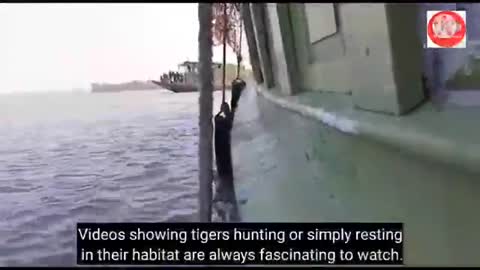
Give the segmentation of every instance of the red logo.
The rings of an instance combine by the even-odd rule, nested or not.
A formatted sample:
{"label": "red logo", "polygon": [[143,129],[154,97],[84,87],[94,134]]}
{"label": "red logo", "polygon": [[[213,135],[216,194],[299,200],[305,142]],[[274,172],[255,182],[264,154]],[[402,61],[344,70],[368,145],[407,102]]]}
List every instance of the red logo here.
{"label": "red logo", "polygon": [[465,15],[465,11],[440,11],[433,14],[428,22],[427,30],[427,34],[430,40],[439,47],[450,48],[458,46],[456,45],[461,45],[462,41],[465,39],[467,31],[465,19],[461,15]]}

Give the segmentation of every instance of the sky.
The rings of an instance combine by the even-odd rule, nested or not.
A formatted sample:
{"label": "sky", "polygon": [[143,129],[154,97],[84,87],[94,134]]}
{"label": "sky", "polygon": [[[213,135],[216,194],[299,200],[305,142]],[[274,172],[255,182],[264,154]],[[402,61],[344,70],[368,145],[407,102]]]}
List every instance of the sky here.
{"label": "sky", "polygon": [[[186,60],[198,61],[198,16],[196,3],[106,4],[0,4],[0,92],[35,91],[51,91],[79,89],[89,89],[92,82],[107,82],[114,83],[127,81],[156,79],[164,72],[177,68],[177,64]],[[214,47],[214,61],[222,61],[222,47]],[[227,52],[227,62],[236,63],[236,58],[230,48]],[[247,45],[244,37],[242,49],[244,61],[248,62]]]}

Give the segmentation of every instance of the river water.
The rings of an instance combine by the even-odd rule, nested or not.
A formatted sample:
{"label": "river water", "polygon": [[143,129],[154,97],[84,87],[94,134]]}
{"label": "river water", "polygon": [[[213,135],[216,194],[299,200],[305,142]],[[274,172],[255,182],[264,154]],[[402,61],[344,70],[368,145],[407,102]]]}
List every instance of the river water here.
{"label": "river water", "polygon": [[[162,90],[131,92],[92,94],[88,93],[47,93],[0,95],[0,266],[48,265],[53,266],[75,265],[75,223],[80,222],[134,222],[195,221],[197,208],[198,93],[175,94]],[[217,105],[222,93],[216,91],[215,98]]]}

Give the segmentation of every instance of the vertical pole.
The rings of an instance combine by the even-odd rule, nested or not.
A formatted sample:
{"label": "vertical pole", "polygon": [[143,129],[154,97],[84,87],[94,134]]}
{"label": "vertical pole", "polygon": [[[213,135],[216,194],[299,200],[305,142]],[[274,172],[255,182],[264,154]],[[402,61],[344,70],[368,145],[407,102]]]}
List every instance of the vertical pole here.
{"label": "vertical pole", "polygon": [[[235,6],[235,8],[239,15],[239,18],[240,22],[236,22],[240,24],[239,25],[238,29],[236,28],[235,27],[235,31],[240,31],[238,43],[237,62],[237,72],[236,79],[240,79],[241,64],[242,58],[242,43],[243,27],[243,23],[242,10],[241,9],[242,3],[236,3]],[[236,39],[236,37],[238,35],[234,35]]]}
{"label": "vertical pole", "polygon": [[223,86],[222,93],[222,104],[225,103],[226,75],[226,52],[228,29],[228,24],[227,7],[227,3],[224,3],[224,7],[223,26],[223,73],[222,82]]}
{"label": "vertical pole", "polygon": [[212,52],[213,41],[212,38],[212,3],[198,3],[199,32],[198,36],[199,50],[199,66],[200,86],[199,109],[199,128],[200,132],[199,137],[199,222],[211,222],[212,214],[212,209],[213,159],[213,147],[212,143],[213,131],[212,117],[213,89]]}

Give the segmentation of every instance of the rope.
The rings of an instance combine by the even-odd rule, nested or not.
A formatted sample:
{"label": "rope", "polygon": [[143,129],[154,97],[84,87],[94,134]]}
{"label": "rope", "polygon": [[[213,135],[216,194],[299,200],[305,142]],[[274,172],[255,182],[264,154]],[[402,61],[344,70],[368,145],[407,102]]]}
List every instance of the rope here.
{"label": "rope", "polygon": [[222,91],[222,104],[225,103],[226,82],[226,54],[227,36],[228,30],[227,23],[228,19],[227,12],[227,3],[224,3],[224,13],[223,24],[224,28],[223,43],[223,75],[222,82],[223,86]]}
{"label": "rope", "polygon": [[242,30],[243,24],[243,20],[241,20],[240,23],[239,32],[240,30],[239,45],[239,50],[237,56],[237,79],[239,79],[240,75],[241,66],[242,58],[241,54],[242,50],[242,36],[243,32]]}
{"label": "rope", "polygon": [[[231,104],[233,111],[231,110],[229,105],[226,101],[226,50],[227,44],[231,46],[237,55],[237,60],[241,61],[241,53],[238,52],[238,44],[236,44],[238,31],[236,23],[236,19],[235,6],[231,6],[230,12],[226,11],[231,4],[223,3],[219,3],[215,6],[215,10],[218,15],[215,20],[216,24],[216,35],[218,43],[223,42],[223,77],[222,102],[219,113],[215,115],[214,120],[215,125],[214,140],[215,158],[217,167],[218,181],[214,202],[223,202],[234,208],[230,211],[225,209],[219,209],[218,214],[220,214],[225,221],[235,221],[239,219],[235,192],[231,151],[231,131],[233,126],[234,112],[238,99],[240,87],[244,84],[239,84],[239,80],[232,82],[232,100]],[[221,8],[223,6],[223,18],[222,20]],[[229,14],[233,20],[229,22]],[[239,73],[239,69],[237,67],[237,77]],[[219,37],[223,36],[223,40]],[[235,36],[228,36],[232,34]]]}

